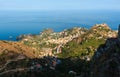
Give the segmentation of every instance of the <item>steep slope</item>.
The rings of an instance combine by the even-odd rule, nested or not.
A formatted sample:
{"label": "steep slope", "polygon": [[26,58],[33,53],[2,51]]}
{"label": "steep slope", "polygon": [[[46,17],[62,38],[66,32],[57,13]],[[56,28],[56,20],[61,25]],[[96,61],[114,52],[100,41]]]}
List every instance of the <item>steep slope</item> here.
{"label": "steep slope", "polygon": [[1,75],[6,74],[8,75],[7,77],[9,77],[9,75],[9,74],[14,72],[21,71],[21,72],[24,71],[25,73],[26,68],[30,65],[28,64],[32,61],[28,61],[35,58],[38,58],[39,56],[39,52],[30,47],[23,44],[19,42],[4,41],[0,41],[0,72],[0,77],[4,77],[2,76]]}
{"label": "steep slope", "polygon": [[86,59],[90,60],[90,58],[94,55],[94,51],[96,51],[96,50],[99,46],[100,45],[105,43],[106,39],[112,37],[116,37],[117,35],[117,33],[115,31],[111,30],[107,24],[97,24],[94,26],[84,34],[83,35],[73,39],[73,40],[69,42],[63,47],[62,51],[63,53],[58,56],[65,57],[72,57],[70,56],[74,57],[78,56],[84,59],[86,58]]}
{"label": "steep slope", "polygon": [[106,44],[102,44],[101,47],[100,45],[96,52],[94,56],[93,57],[91,67],[92,72],[91,73],[91,77],[120,77],[120,42],[119,38],[120,40],[120,34],[119,36],[120,32],[120,25],[119,28],[118,33],[119,31],[118,36],[119,37],[113,38],[108,38],[105,43]]}
{"label": "steep slope", "polygon": [[20,43],[21,42],[16,42],[4,41],[0,41],[0,65],[4,64],[4,62],[8,62],[6,61],[19,58],[25,57],[25,58],[29,57],[27,58],[33,58],[38,57],[38,55],[37,51],[36,51],[33,49],[27,46]]}

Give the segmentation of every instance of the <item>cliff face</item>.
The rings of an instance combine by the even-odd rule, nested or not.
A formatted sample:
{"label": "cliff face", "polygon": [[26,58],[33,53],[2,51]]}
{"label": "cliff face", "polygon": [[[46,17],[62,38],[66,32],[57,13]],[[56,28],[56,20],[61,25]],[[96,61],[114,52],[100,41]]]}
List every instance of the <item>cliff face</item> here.
{"label": "cliff face", "polygon": [[120,37],[120,27],[119,25],[118,36],[117,38],[108,38],[106,41],[106,43],[100,46],[99,47],[96,52],[94,56],[93,55],[92,65],[91,63],[91,68],[92,72],[91,73],[91,77],[120,77],[120,39],[119,41]]}
{"label": "cliff face", "polygon": [[120,39],[120,26],[119,24],[118,35],[118,39]]}

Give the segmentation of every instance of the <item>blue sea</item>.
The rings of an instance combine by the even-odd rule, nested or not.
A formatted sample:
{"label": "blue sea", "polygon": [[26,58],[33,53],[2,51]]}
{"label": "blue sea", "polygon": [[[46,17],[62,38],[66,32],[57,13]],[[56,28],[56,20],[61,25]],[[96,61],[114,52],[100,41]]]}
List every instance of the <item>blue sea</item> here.
{"label": "blue sea", "polygon": [[96,24],[105,23],[107,23],[113,30],[117,30],[120,23],[120,11],[100,10],[70,10],[48,11],[42,11],[34,10],[30,11],[20,10],[10,10],[4,11],[6,10],[1,10],[0,13],[0,40],[15,40],[17,36],[21,35],[22,34],[38,34],[42,31],[47,28],[52,28],[54,31],[59,32],[65,29],[71,28],[74,27],[82,27],[89,28]]}

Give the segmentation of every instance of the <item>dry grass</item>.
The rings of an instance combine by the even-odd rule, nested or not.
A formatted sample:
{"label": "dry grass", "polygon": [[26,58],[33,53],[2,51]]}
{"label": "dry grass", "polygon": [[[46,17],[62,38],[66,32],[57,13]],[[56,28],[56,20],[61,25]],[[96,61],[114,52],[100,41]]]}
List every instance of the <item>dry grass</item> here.
{"label": "dry grass", "polygon": [[[12,51],[19,54],[22,54],[30,58],[34,58],[37,57],[37,54],[33,52],[35,52],[35,50],[30,47],[27,46],[22,44],[23,43],[18,42],[14,42],[4,41],[0,41],[0,51],[1,55],[6,49],[9,53],[9,51]],[[38,51],[36,51],[36,52],[37,52]]]}

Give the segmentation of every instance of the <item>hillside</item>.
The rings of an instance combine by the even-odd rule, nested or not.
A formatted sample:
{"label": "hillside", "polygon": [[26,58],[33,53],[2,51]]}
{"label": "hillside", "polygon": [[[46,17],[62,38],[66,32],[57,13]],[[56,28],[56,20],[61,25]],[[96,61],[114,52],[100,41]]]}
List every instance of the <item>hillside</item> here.
{"label": "hillside", "polygon": [[62,57],[72,57],[70,56],[75,57],[77,56],[83,59],[86,59],[90,60],[91,58],[94,54],[94,53],[99,46],[100,45],[105,43],[106,39],[112,37],[116,37],[117,35],[117,33],[109,28],[108,25],[104,24],[97,24],[90,29],[84,34],[83,35],[73,39],[73,40],[67,43],[62,49],[64,51],[62,51],[63,53],[59,55]]}
{"label": "hillside", "polygon": [[[42,51],[40,53],[44,56],[50,55],[52,56],[56,54],[58,54],[58,56],[62,58],[63,57],[72,57],[81,56],[83,55],[82,59],[83,58],[84,58],[86,54],[89,54],[89,56],[87,57],[91,58],[91,57],[94,53],[94,52],[100,44],[103,44],[107,38],[114,37],[118,36],[117,35],[116,31],[111,30],[107,24],[97,24],[92,27],[92,28],[88,30],[89,29],[74,27],[75,28],[65,30],[61,32],[55,32],[51,29],[46,29],[42,31],[39,35],[31,35],[33,34],[27,35],[22,35],[18,37],[18,40],[20,40],[20,42],[33,48],[38,51]],[[60,53],[63,52],[62,54]]]}
{"label": "hillside", "polygon": [[[75,27],[74,28],[65,30],[61,32],[55,32],[51,29],[47,29],[41,32],[40,34],[36,35],[31,35],[33,34],[27,35],[22,35],[17,38],[20,41],[15,42],[11,41],[0,41],[0,76],[3,77],[41,77],[39,76],[46,77],[76,77],[74,76],[83,77],[113,77],[119,75],[119,65],[119,60],[120,52],[119,54],[120,48],[119,40],[120,38],[120,28],[118,31],[119,32],[117,35],[117,31],[116,31],[111,30],[107,24],[97,24],[92,27],[93,28],[88,29]],[[111,71],[114,70],[114,72]]]}
{"label": "hillside", "polygon": [[0,66],[9,60],[15,59],[19,58],[17,59],[21,58],[25,59],[23,58],[33,58],[38,57],[38,55],[37,51],[36,51],[33,49],[32,48],[20,43],[21,42],[16,42],[4,41],[0,41]]}
{"label": "hillside", "polygon": [[95,53],[95,55],[94,55],[92,60],[91,67],[92,68],[91,71],[92,71],[91,73],[91,77],[120,77],[120,25],[119,27],[119,31],[118,29],[119,33],[118,31],[118,37],[114,38],[108,38],[104,44],[100,45]]}
{"label": "hillside", "polygon": [[28,35],[24,35],[18,36],[19,41],[24,44],[29,46],[37,50],[37,51],[41,51],[40,54],[41,52],[42,56],[46,56],[48,55],[52,56],[56,53],[59,53],[60,51],[60,47],[66,45],[66,43],[67,43],[73,40],[73,39],[78,37],[81,36],[86,33],[87,29],[83,28],[73,27],[75,28],[68,29],[61,32],[55,32],[51,29],[47,29],[42,31],[39,35],[31,35],[33,34]]}

